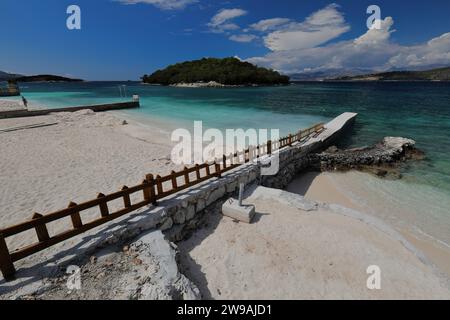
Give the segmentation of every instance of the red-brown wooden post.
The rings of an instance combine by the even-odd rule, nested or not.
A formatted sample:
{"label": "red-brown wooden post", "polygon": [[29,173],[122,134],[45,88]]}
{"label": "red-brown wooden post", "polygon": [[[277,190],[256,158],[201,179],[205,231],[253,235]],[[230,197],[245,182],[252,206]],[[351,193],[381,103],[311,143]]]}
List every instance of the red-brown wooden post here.
{"label": "red-brown wooden post", "polygon": [[163,193],[163,188],[161,180],[161,176],[159,175],[158,174],[156,181],[157,181],[157,185],[158,197],[160,198]]}
{"label": "red-brown wooden post", "polygon": [[[35,227],[35,229],[39,242],[43,242],[49,240],[50,238],[47,228],[45,224],[43,224]],[[34,214],[32,218],[34,220],[39,219],[43,217],[44,216],[38,213],[34,213]]]}
{"label": "red-brown wooden post", "polygon": [[189,174],[188,170],[190,170],[186,167],[184,167],[184,174],[185,184],[188,185],[190,183]]}
{"label": "red-brown wooden post", "polygon": [[173,189],[177,189],[178,185],[177,187],[177,183],[176,172],[174,171],[172,171],[171,174],[172,187]]}
{"label": "red-brown wooden post", "polygon": [[215,172],[217,177],[220,178],[221,178],[221,173],[220,164],[216,162],[214,162],[215,168]]}
{"label": "red-brown wooden post", "polygon": [[0,269],[5,280],[9,280],[13,279],[13,277],[16,271],[9,252],[5,239],[3,235],[0,230]]}
{"label": "red-brown wooden post", "polygon": [[[206,175],[209,179],[210,174],[211,175],[210,169],[210,165],[207,161],[206,163]],[[216,163],[216,159],[215,162],[213,163]]]}
{"label": "red-brown wooden post", "polygon": [[148,174],[146,177],[147,183],[149,184],[149,188],[150,196],[149,202],[153,204],[153,205],[157,205],[156,191],[155,188],[155,180],[153,175],[152,174]]}
{"label": "red-brown wooden post", "polygon": [[[77,211],[73,213],[72,212],[71,217],[72,223],[74,228],[77,229],[82,227],[83,226],[79,211]],[[77,206],[77,204],[73,202],[71,202],[68,207],[68,208],[72,208]]]}
{"label": "red-brown wooden post", "polygon": [[226,160],[227,160],[225,155],[223,155],[223,166],[225,170],[227,167]]}
{"label": "red-brown wooden post", "polygon": [[[131,202],[130,195],[127,193],[126,193],[123,195],[124,207],[127,208],[131,207]],[[127,186],[123,186],[121,190],[123,191],[127,191],[129,188]]]}
{"label": "red-brown wooden post", "polygon": [[144,199],[148,205],[150,202],[150,191],[148,183],[147,178],[145,178],[142,183],[143,187],[143,195]]}
{"label": "red-brown wooden post", "polygon": [[292,134],[289,134],[288,141],[288,145],[291,146],[293,142],[292,139]]}
{"label": "red-brown wooden post", "polygon": [[[106,201],[101,201],[103,202],[100,202],[99,206],[102,218],[103,217],[107,217],[109,214],[109,209],[107,204]],[[100,199],[105,198],[105,195],[101,193],[99,193],[97,197],[97,199]]]}
{"label": "red-brown wooden post", "polygon": [[267,151],[268,155],[272,155],[272,142],[270,139],[267,143]]}
{"label": "red-brown wooden post", "polygon": [[197,164],[195,165],[196,171],[196,176],[197,180],[200,180],[201,179],[199,165]]}
{"label": "red-brown wooden post", "polygon": [[250,145],[248,151],[248,162],[252,161],[254,157],[254,147]]}

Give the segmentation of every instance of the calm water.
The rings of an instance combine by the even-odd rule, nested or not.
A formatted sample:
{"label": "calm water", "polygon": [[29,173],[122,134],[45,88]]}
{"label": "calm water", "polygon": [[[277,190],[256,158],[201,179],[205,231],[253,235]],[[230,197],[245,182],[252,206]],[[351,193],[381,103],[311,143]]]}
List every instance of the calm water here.
{"label": "calm water", "polygon": [[129,111],[130,115],[144,119],[150,117],[175,120],[182,125],[191,127],[194,120],[203,120],[205,127],[228,128],[278,128],[285,134],[324,120],[328,120],[346,111],[357,112],[359,116],[353,134],[345,144],[352,146],[361,146],[374,143],[386,136],[401,136],[411,138],[417,141],[417,146],[426,152],[427,160],[411,164],[404,171],[405,179],[393,185],[386,193],[402,194],[409,205],[420,206],[424,216],[433,216],[445,234],[439,237],[450,243],[450,141],[450,83],[305,83],[284,87],[221,89],[194,89],[145,86],[137,83],[109,83],[52,84],[28,84],[22,85],[23,94],[33,103],[56,107],[103,103],[125,100],[120,94],[118,85],[126,85],[128,98],[133,94],[140,94],[142,109]]}

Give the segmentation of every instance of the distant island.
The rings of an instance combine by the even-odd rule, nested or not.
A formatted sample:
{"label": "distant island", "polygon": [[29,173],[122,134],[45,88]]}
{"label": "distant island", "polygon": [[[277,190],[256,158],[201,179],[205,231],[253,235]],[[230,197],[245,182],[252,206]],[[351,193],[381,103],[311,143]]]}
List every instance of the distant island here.
{"label": "distant island", "polygon": [[22,77],[23,75],[9,73],[7,72],[0,71],[0,81],[5,81],[12,80],[19,77]]}
{"label": "distant island", "polygon": [[0,81],[4,81],[27,82],[80,82],[84,80],[78,79],[74,79],[61,76],[53,75],[46,74],[38,75],[27,76],[19,74],[13,74],[5,72],[0,71]]}
{"label": "distant island", "polygon": [[168,85],[190,87],[211,87],[234,86],[269,85],[288,85],[290,80],[288,76],[282,75],[276,71],[256,66],[250,63],[231,57],[222,59],[212,58],[204,58],[200,60],[189,61],[168,66],[167,68],[157,71],[150,75],[145,75],[141,78],[144,83],[151,84]]}
{"label": "distant island", "polygon": [[18,77],[14,79],[17,82],[81,82],[84,80],[78,79],[74,79],[60,76],[52,75],[34,75],[32,76],[26,76]]}
{"label": "distant island", "polygon": [[381,73],[369,74],[365,75],[349,76],[339,77],[327,81],[450,81],[450,66],[445,68],[441,68],[423,71],[397,71]]}

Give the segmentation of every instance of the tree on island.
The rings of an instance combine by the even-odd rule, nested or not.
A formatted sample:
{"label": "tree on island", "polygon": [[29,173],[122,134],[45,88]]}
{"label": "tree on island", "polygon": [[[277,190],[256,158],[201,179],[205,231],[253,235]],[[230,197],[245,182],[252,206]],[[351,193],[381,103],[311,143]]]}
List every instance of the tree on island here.
{"label": "tree on island", "polygon": [[250,63],[241,61],[236,58],[231,57],[222,59],[212,58],[204,58],[200,60],[190,61],[171,65],[164,69],[156,71],[151,75],[145,75],[141,78],[144,83],[153,84],[170,85],[182,83],[193,83],[214,81],[224,85],[250,85],[254,84],[259,85],[289,84],[289,77],[282,75],[276,71],[256,66]]}

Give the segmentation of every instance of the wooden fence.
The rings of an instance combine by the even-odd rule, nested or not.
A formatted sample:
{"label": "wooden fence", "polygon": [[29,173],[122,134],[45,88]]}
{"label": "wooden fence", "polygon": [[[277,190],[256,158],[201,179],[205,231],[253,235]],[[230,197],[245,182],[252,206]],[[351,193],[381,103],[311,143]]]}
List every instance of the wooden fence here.
{"label": "wooden fence", "polygon": [[[0,269],[5,279],[11,279],[15,273],[14,262],[36,253],[56,244],[104,224],[145,206],[156,205],[159,200],[215,177],[220,178],[222,174],[254,159],[266,155],[271,155],[272,151],[289,146],[296,142],[303,141],[309,137],[318,135],[324,128],[324,124],[318,124],[306,130],[302,130],[295,134],[282,138],[275,142],[269,141],[263,145],[249,148],[243,151],[226,156],[222,159],[189,168],[185,167],[181,172],[172,171],[169,175],[162,177],[149,174],[141,184],[131,187],[124,186],[120,191],[107,195],[99,193],[96,199],[79,204],[71,202],[67,208],[47,215],[34,214],[31,220],[0,230]],[[33,229],[36,233],[38,242],[10,252],[5,239]],[[50,237],[47,224],[70,216],[73,228]],[[101,218],[87,223],[82,223],[81,212],[97,207]],[[123,202],[123,208],[111,213],[107,203],[121,198]],[[142,193],[142,200],[133,204],[130,195]]]}

